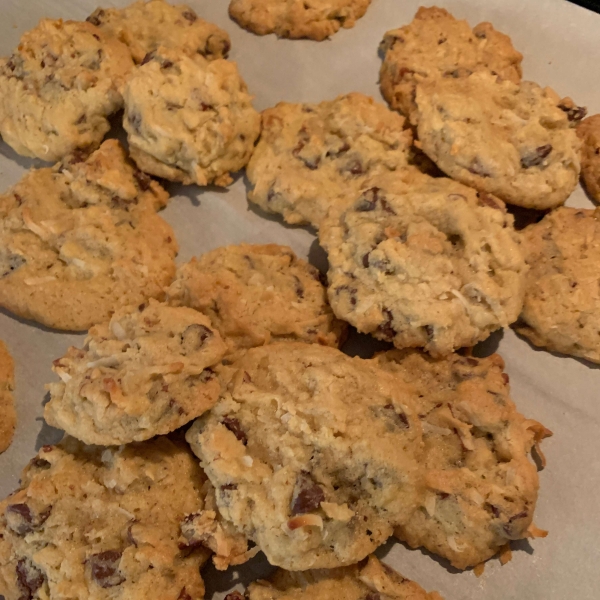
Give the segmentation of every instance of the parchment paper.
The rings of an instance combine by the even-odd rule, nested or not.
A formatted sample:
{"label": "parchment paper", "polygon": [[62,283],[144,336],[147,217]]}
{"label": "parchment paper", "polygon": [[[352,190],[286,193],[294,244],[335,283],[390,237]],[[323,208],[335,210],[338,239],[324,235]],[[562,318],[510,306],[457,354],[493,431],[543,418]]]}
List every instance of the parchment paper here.
{"label": "parchment paper", "polygon": [[[448,600],[484,598],[490,600],[585,600],[600,599],[600,516],[600,406],[598,402],[599,366],[538,350],[509,330],[493,336],[480,350],[488,353],[497,349],[506,361],[514,399],[521,412],[546,424],[556,435],[543,444],[549,465],[541,474],[541,488],[535,523],[550,532],[548,538],[515,543],[512,562],[502,567],[496,559],[489,562],[481,579],[470,572],[458,573],[433,556],[392,541],[377,552],[385,561],[429,590],[438,590]],[[274,36],[258,37],[243,30],[227,18],[227,0],[187,0],[201,15],[229,31],[233,44],[231,59],[236,60],[260,110],[281,101],[321,101],[349,91],[360,91],[381,99],[377,84],[380,61],[376,48],[386,30],[410,22],[418,6],[418,1],[374,0],[365,17],[352,30],[343,30],[327,42],[277,40]],[[438,4],[474,24],[486,19],[512,37],[514,45],[524,54],[524,77],[554,88],[559,94],[572,96],[578,104],[587,105],[591,113],[600,111],[600,16],[561,0],[438,0]],[[247,207],[244,178],[240,175],[227,191],[173,186],[170,191],[177,196],[162,215],[173,225],[181,248],[179,262],[221,245],[240,242],[288,244],[323,270],[327,258],[308,229],[284,227],[280,220]],[[62,355],[70,344],[79,344],[84,336],[58,334],[0,312],[0,338],[5,340],[16,361],[16,397],[19,423],[12,447],[0,457],[0,494],[2,498],[16,487],[20,471],[41,445],[59,440],[61,433],[46,426],[41,419],[45,384],[53,380],[50,361]],[[96,0],[0,0],[0,55],[9,54],[22,33],[43,17],[83,19],[96,7]],[[233,585],[243,583],[270,571],[266,561],[258,557],[248,565],[221,574],[209,568],[206,572],[207,598],[222,598]],[[19,156],[0,142],[0,190],[16,182],[35,163]],[[369,355],[373,347],[364,336],[357,336],[345,347],[348,352]],[[580,188],[567,203],[573,206],[592,206]]]}

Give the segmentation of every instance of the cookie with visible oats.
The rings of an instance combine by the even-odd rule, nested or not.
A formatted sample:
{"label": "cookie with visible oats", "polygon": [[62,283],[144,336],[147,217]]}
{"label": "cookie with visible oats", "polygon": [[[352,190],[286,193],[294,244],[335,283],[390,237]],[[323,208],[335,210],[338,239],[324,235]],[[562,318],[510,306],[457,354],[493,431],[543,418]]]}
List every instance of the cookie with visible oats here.
{"label": "cookie with visible oats", "polygon": [[14,362],[4,343],[0,340],[0,453],[4,452],[11,444],[13,438],[16,425],[16,413],[13,394],[14,388]]}
{"label": "cookie with visible oats", "polygon": [[404,129],[404,119],[369,97],[358,93],[352,93],[318,104],[301,104],[281,103],[263,112],[261,136],[246,170],[247,176],[253,188],[248,194],[249,200],[268,212],[281,214],[286,222],[293,224],[310,223],[317,228],[330,209],[347,205],[352,194],[362,189],[367,181],[383,173],[401,171],[408,163],[408,156],[412,137],[410,131]]}
{"label": "cookie with visible oats", "polygon": [[423,433],[425,452],[421,463],[425,473],[423,503],[407,522],[396,527],[395,534],[412,547],[422,547],[449,560],[454,567],[462,569],[482,563],[503,549],[512,540],[546,535],[533,525],[539,483],[536,468],[528,456],[533,446],[552,433],[536,421],[528,420],[519,413],[509,395],[508,376],[504,371],[504,362],[498,354],[483,358],[465,357],[454,354],[442,359],[436,359],[416,350],[393,351],[380,354],[375,360],[378,366],[396,376],[401,386],[413,388],[418,398],[416,402]]}
{"label": "cookie with visible oats", "polygon": [[586,191],[598,202],[600,202],[600,114],[591,116],[583,120],[576,128],[577,133],[582,142],[581,172],[582,178]]}
{"label": "cookie with visible oats", "polygon": [[135,169],[127,160],[123,149],[116,140],[108,140],[86,160],[30,171],[11,189],[0,196],[0,305],[21,317],[35,320],[49,327],[66,330],[87,330],[95,323],[109,319],[115,309],[161,295],[175,273],[174,259],[177,249],[172,229],[155,211],[166,205],[168,195],[160,185]]}
{"label": "cookie with visible oats", "polygon": [[148,439],[157,435],[169,433],[191,421],[213,406],[219,395],[221,388],[215,373],[211,368],[219,362],[225,353],[226,347],[217,331],[212,329],[208,318],[193,309],[183,307],[175,308],[150,300],[149,304],[119,309],[109,321],[92,327],[82,349],[71,347],[63,357],[54,361],[53,368],[62,381],[48,385],[51,397],[44,410],[44,417],[47,422],[88,444],[119,445]]}
{"label": "cookie with visible oats", "polygon": [[379,369],[371,362],[349,357],[338,350],[321,346],[287,342],[251,349],[230,367],[223,368],[224,391],[214,408],[195,422],[185,435],[216,491],[216,504],[223,519],[258,545],[271,564],[290,570],[329,568],[353,564],[364,558],[388,538],[394,525],[409,518],[419,502],[422,443],[421,427],[410,396],[393,376]]}

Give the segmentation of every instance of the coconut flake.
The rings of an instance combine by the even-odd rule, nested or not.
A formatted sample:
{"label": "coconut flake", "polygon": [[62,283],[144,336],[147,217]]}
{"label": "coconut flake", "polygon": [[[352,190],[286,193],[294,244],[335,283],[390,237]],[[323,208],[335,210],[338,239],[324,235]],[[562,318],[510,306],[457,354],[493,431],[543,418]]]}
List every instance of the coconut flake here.
{"label": "coconut flake", "polygon": [[248,467],[252,467],[253,463],[253,461],[252,457],[246,455],[242,457],[241,460],[244,465]]}
{"label": "coconut flake", "polygon": [[51,282],[56,280],[57,278],[53,276],[42,276],[44,277],[40,277],[28,278],[24,280],[24,283],[29,286],[39,285]]}
{"label": "coconut flake", "polygon": [[306,514],[295,517],[288,520],[287,525],[288,529],[292,531],[299,528],[304,527],[312,526],[319,527],[322,531],[323,527],[323,521],[321,517],[317,515],[310,514]]}
{"label": "coconut flake", "polygon": [[431,494],[427,496],[427,497],[424,504],[426,510],[429,515],[429,516],[433,517],[435,513],[436,505],[436,496],[435,494]]}
{"label": "coconut flake", "polygon": [[112,332],[118,340],[124,340],[127,336],[126,330],[123,327],[118,321],[113,321],[110,323],[110,327]]}
{"label": "coconut flake", "polygon": [[441,435],[451,435],[454,433],[450,429],[437,426],[424,421],[422,424],[422,428],[424,433],[435,433]]}
{"label": "coconut flake", "polygon": [[464,551],[465,547],[465,545],[463,545],[459,546],[456,541],[454,536],[450,534],[447,538],[448,543],[452,550],[458,553],[460,553]]}

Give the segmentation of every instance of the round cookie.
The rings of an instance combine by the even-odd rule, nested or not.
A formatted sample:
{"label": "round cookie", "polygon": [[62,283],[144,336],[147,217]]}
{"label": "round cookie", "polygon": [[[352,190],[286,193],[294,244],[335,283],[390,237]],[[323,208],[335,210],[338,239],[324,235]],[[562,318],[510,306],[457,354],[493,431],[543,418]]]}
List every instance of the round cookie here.
{"label": "round cookie", "polygon": [[447,77],[417,85],[416,98],[419,142],[423,150],[447,175],[467,185],[495,195],[508,203],[523,207],[543,210],[562,205],[577,185],[580,169],[580,143],[566,113],[558,107],[558,98],[548,89],[544,90],[533,82],[523,82],[519,85],[499,79],[491,74],[481,72],[460,78]]}
{"label": "round cookie", "polygon": [[164,0],[139,0],[124,8],[97,8],[86,20],[127,45],[136,63],[141,63],[146,55],[157,50],[159,45],[185,52],[190,55],[199,54],[209,60],[226,57],[231,46],[229,36],[226,31],[198,17],[194,10],[185,4],[173,5]]}
{"label": "round cookie", "polygon": [[422,452],[421,430],[409,396],[392,377],[367,361],[350,357],[333,348],[289,342],[250,349],[232,366],[223,370],[224,392],[213,409],[195,421],[186,436],[216,491],[216,502],[222,517],[250,539],[264,552],[270,564],[291,570],[337,567],[352,564],[364,558],[387,539],[394,525],[409,518],[418,502],[420,487],[419,458]]}
{"label": "round cookie", "polygon": [[158,184],[132,167],[126,160],[124,151],[116,140],[108,140],[85,161],[29,171],[20,182],[0,197],[0,305],[21,317],[35,320],[49,327],[67,330],[86,330],[97,322],[107,320],[117,307],[140,303],[149,297],[159,297],[175,273],[174,257],[177,249],[172,228],[154,212],[167,203],[168,195]]}
{"label": "round cookie", "polygon": [[539,485],[536,468],[528,457],[533,446],[551,433],[536,421],[525,419],[517,410],[509,396],[508,375],[503,372],[504,362],[498,354],[483,358],[465,357],[454,354],[442,359],[436,359],[416,350],[395,350],[379,355],[375,360],[377,365],[395,375],[402,387],[413,387],[417,396],[416,407],[421,423],[425,450],[422,462],[425,472],[425,492],[421,505],[408,521],[396,528],[395,535],[414,548],[421,546],[449,560],[454,567],[461,569],[477,565],[493,556],[513,540],[545,534],[532,525]]}
{"label": "round cookie", "polygon": [[600,114],[588,117],[577,126],[576,131],[582,142],[581,173],[584,185],[586,190],[591,197],[598,202],[600,202]]}
{"label": "round cookie", "polygon": [[526,269],[513,223],[502,202],[451,180],[421,175],[408,183],[401,183],[398,179],[364,191],[349,208],[338,215],[332,214],[322,224],[318,237],[329,256],[329,300],[335,314],[355,326],[360,332],[369,333],[398,347],[423,347],[433,355],[445,355],[462,346],[471,346],[484,339],[493,331],[516,321],[522,306]]}
{"label": "round cookie", "polygon": [[241,27],[259,35],[265,35],[273,33],[282,38],[298,39],[307,38],[317,41],[322,41],[337,32],[341,27],[352,28],[358,19],[364,15],[372,0],[231,0],[229,7],[229,14]]}
{"label": "round cookie", "polygon": [[16,425],[16,413],[13,394],[14,386],[14,362],[4,343],[0,339],[0,453],[4,452],[10,445],[13,438]]}
{"label": "round cookie", "polygon": [[494,29],[489,22],[480,23],[472,29],[466,21],[456,19],[442,7],[420,7],[410,24],[386,33],[380,45],[383,61],[380,73],[381,92],[391,107],[409,117],[412,123],[416,124],[415,92],[417,84],[446,76],[461,77],[480,70],[488,71],[515,83],[519,83],[522,74],[521,67],[522,55],[513,48],[510,38]]}
{"label": "round cookie", "polygon": [[110,128],[108,117],[123,107],[122,88],[133,67],[133,63],[128,48],[89,23],[44,19],[33,29],[23,35],[17,48],[9,58],[0,60],[0,134],[5,142],[20,154],[54,162],[79,149],[95,149]]}
{"label": "round cookie", "polygon": [[81,600],[133,600],[156,597],[162,600],[201,600],[204,596],[204,587],[199,570],[210,554],[203,548],[179,550],[177,543],[181,519],[203,505],[202,483],[206,479],[185,444],[164,438],[117,448],[102,448],[86,446],[68,437],[57,446],[44,446],[24,471],[19,489],[0,503],[0,592],[8,600],[48,598],[63,600],[74,598]]}
{"label": "round cookie", "polygon": [[331,600],[335,599],[352,600],[443,600],[437,592],[427,593],[420,585],[404,577],[379,561],[376,556],[372,555],[359,564],[335,569],[310,571],[302,573],[287,572],[279,570],[267,580],[263,580],[250,584],[245,596],[247,600]]}
{"label": "round cookie", "polygon": [[191,307],[209,316],[213,325],[229,345],[230,351],[267,344],[273,341],[292,340],[338,347],[345,337],[346,325],[335,318],[327,302],[326,290],[321,282],[321,275],[315,267],[298,258],[289,247],[272,244],[264,245],[240,245],[217,248],[179,267],[174,281],[167,291],[167,298],[171,304]]}
{"label": "round cookie", "polygon": [[516,330],[527,337],[534,345],[600,363],[600,312],[598,295],[600,250],[600,210],[580,209],[563,207],[546,215],[543,220],[526,228],[522,233],[527,262],[530,266],[523,308]]}
{"label": "round cookie", "polygon": [[128,81],[124,93],[125,107],[123,126],[127,132],[130,154],[141,170],[166,179],[190,184],[227,186],[232,180],[230,173],[242,169],[249,160],[260,130],[260,115],[252,108],[251,99],[234,63],[219,59],[209,62],[200,55],[187,56],[176,50],[162,47],[148,56],[147,61],[137,69]]}
{"label": "round cookie", "polygon": [[213,406],[222,389],[212,367],[221,360],[227,349],[219,334],[211,329],[209,319],[193,309],[183,307],[175,308],[151,300],[148,304],[117,310],[110,321],[91,327],[83,349],[71,347],[63,357],[53,362],[53,369],[62,381],[48,386],[52,399],[45,405],[44,416],[46,422],[89,444],[116,445],[145,440],[157,435],[169,433],[191,421]]}
{"label": "round cookie", "polygon": [[249,200],[268,212],[282,214],[286,222],[293,224],[311,223],[316,228],[331,208],[347,205],[351,190],[356,192],[363,188],[367,180],[381,174],[400,170],[407,165],[412,136],[409,130],[404,130],[404,119],[369,97],[358,93],[352,93],[318,104],[301,104],[281,103],[263,112],[261,136],[246,170],[247,177],[254,187],[248,194]]}

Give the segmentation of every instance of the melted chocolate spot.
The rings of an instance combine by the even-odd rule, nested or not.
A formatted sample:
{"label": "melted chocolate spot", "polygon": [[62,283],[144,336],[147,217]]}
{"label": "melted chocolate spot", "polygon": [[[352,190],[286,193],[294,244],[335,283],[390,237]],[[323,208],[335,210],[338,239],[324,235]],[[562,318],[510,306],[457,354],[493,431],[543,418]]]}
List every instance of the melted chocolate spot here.
{"label": "melted chocolate spot", "polygon": [[293,515],[310,513],[318,509],[321,503],[326,499],[322,489],[312,478],[308,472],[302,471],[297,478],[291,504],[291,511]]}

